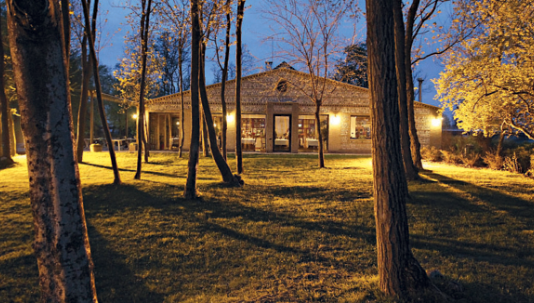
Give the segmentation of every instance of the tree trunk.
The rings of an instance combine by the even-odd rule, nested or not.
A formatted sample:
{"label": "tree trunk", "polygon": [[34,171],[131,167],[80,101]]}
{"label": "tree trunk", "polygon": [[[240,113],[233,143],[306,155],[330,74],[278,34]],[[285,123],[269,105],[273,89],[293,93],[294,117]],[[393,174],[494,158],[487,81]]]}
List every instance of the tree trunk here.
{"label": "tree trunk", "polygon": [[222,73],[221,92],[222,116],[222,136],[221,141],[222,155],[225,161],[227,161],[227,118],[227,109],[225,95],[226,82],[228,77],[228,70],[230,51],[230,42],[231,20],[231,12],[230,8],[231,0],[227,0],[226,4],[228,11],[226,15],[226,25],[225,48],[225,53],[223,69]]}
{"label": "tree trunk", "polygon": [[58,1],[22,1],[12,0],[7,2],[9,37],[18,99],[21,111],[22,127],[25,137],[35,240],[33,246],[39,270],[39,282],[41,289],[41,302],[97,302],[90,248],[85,219],[78,167],[74,156],[72,116],[69,99],[68,72],[62,41],[63,37]]}
{"label": "tree trunk", "polygon": [[408,12],[406,24],[405,43],[405,61],[407,102],[408,118],[411,147],[411,151],[413,162],[417,169],[423,169],[422,162],[422,157],[420,151],[420,144],[417,132],[415,120],[414,105],[415,95],[411,65],[411,53],[413,41],[413,28],[417,11],[420,1],[421,0],[414,0]]}
{"label": "tree trunk", "polygon": [[191,138],[189,151],[188,172],[184,195],[185,199],[194,199],[198,197],[196,186],[197,176],[197,172],[199,157],[200,122],[199,111],[199,67],[200,40],[201,32],[200,34],[199,10],[200,0],[191,0],[192,35],[191,44],[191,85],[190,89],[191,93],[191,120],[192,124],[191,131]]}
{"label": "tree trunk", "polygon": [[180,159],[182,156],[184,140],[185,133],[184,128],[184,106],[183,85],[183,75],[182,66],[183,62],[182,58],[183,54],[183,50],[181,47],[179,50],[179,80],[181,99],[181,107],[180,128],[180,133],[179,154]]}
{"label": "tree trunk", "polygon": [[318,135],[318,162],[319,168],[323,168],[325,167],[324,156],[324,148],[323,139],[321,131],[320,110],[321,103],[319,101],[315,101],[315,115],[316,127],[316,131]]}
{"label": "tree trunk", "polygon": [[394,10],[393,8],[395,44],[395,56],[397,83],[400,123],[400,135],[402,155],[405,173],[407,180],[412,181],[418,179],[418,175],[417,170],[413,162],[411,154],[411,147],[408,122],[407,96],[406,91],[406,69],[407,67],[405,63],[405,35],[403,18],[402,13],[401,0],[394,0],[393,2]]}
{"label": "tree trunk", "polygon": [[138,125],[138,152],[136,173],[133,179],[140,179],[142,170],[142,162],[143,148],[145,151],[145,162],[148,162],[148,157],[146,150],[148,150],[148,146],[145,131],[146,116],[145,111],[145,105],[144,101],[145,97],[146,69],[147,60],[148,38],[151,4],[153,0],[148,0],[148,3],[145,8],[146,1],[142,0],[142,7],[141,30],[142,48],[141,52],[142,60],[142,66],[140,90],[139,108]]}
{"label": "tree trunk", "polygon": [[[210,145],[208,141],[208,129],[207,131],[208,125],[206,119],[203,100],[201,95],[201,103],[203,111],[201,113],[202,122],[201,120],[202,128],[202,143],[203,155],[204,157],[208,157],[210,156],[210,152],[209,151]],[[202,84],[199,83],[199,88],[201,92],[202,90]],[[202,67],[200,73],[202,74]],[[212,124],[213,126],[213,121]]]}
{"label": "tree trunk", "polygon": [[406,297],[422,288],[429,286],[429,280],[424,271],[412,254],[409,245],[409,235],[405,201],[408,191],[403,167],[399,137],[399,117],[395,68],[394,29],[393,20],[393,0],[366,0],[367,24],[367,36],[370,88],[371,98],[372,136],[372,143],[375,214],[376,226],[379,281],[379,288],[388,295]]}
{"label": "tree trunk", "polygon": [[78,116],[76,146],[76,155],[78,163],[83,163],[83,155],[85,143],[84,141],[86,116],[88,99],[89,87],[89,81],[91,76],[92,70],[92,63],[90,57],[91,56],[87,56],[87,41],[85,36],[82,42],[82,81],[80,101]]}
{"label": "tree trunk", "polygon": [[[105,113],[105,111],[101,94],[102,94],[98,67],[98,62],[97,58],[94,44],[93,33],[90,27],[89,16],[88,8],[86,0],[82,0],[82,4],[83,8],[85,23],[85,32],[88,38],[90,48],[90,52],[91,58],[93,65],[93,73],[98,103],[98,107],[103,129],[106,140],[108,147],[113,169],[114,177],[114,184],[121,184],[120,176],[117,163],[113,146],[112,138],[110,132]],[[98,0],[96,0],[94,5],[97,6],[98,4]]]}
{"label": "tree trunk", "polygon": [[202,104],[202,108],[204,112],[204,121],[205,129],[209,134],[210,145],[211,149],[213,158],[222,176],[223,182],[227,183],[233,186],[239,186],[244,185],[240,177],[233,175],[230,168],[221,153],[217,146],[217,139],[214,126],[213,120],[210,109],[208,97],[206,89],[204,74],[202,71],[204,71],[204,66],[205,58],[204,60],[205,53],[202,52],[202,56],[200,62],[200,68],[199,85],[200,97]]}
{"label": "tree trunk", "polygon": [[244,15],[244,8],[246,0],[238,0],[236,27],[236,90],[235,94],[236,110],[235,125],[236,123],[236,159],[237,173],[242,175],[243,171],[242,146],[241,138],[242,134],[241,111],[241,88],[242,66],[242,23]]}
{"label": "tree trunk", "polygon": [[[2,142],[2,149],[0,155],[6,158],[8,162],[13,162],[11,156],[11,152],[10,127],[8,118],[11,114],[5,92],[4,73],[5,72],[3,59],[4,57],[3,41],[2,28],[2,21],[0,17],[0,58],[2,58],[2,62],[0,62],[0,89],[1,127],[0,126],[2,138],[0,138]],[[12,143],[15,144],[15,142]]]}

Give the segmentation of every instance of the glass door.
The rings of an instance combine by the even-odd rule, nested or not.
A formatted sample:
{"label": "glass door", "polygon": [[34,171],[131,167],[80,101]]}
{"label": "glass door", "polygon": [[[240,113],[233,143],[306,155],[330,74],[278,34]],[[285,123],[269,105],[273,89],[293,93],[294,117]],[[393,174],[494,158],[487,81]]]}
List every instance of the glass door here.
{"label": "glass door", "polygon": [[274,115],[274,145],[273,152],[291,152],[291,115]]}

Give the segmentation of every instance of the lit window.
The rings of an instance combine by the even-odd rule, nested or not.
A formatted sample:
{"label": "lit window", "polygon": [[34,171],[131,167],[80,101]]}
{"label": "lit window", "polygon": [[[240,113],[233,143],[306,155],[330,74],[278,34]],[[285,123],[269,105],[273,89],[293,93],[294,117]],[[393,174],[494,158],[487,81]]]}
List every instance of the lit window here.
{"label": "lit window", "polygon": [[371,139],[371,124],[370,117],[368,116],[351,116],[350,131],[350,138],[353,139]]}

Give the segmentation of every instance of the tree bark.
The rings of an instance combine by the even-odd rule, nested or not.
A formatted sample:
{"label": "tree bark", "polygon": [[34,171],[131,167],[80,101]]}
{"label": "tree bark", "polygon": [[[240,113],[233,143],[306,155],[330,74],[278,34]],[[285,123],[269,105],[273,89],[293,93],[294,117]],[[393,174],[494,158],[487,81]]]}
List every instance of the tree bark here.
{"label": "tree bark", "polygon": [[185,199],[196,199],[198,195],[196,187],[198,163],[199,159],[200,120],[199,113],[199,74],[200,68],[199,64],[200,56],[200,31],[199,10],[200,0],[191,0],[191,20],[192,24],[191,33],[191,88],[191,112],[192,118],[191,137],[189,153],[188,168],[188,172],[184,195]]}
{"label": "tree bark", "polygon": [[181,99],[181,105],[180,130],[180,136],[179,153],[179,157],[182,158],[183,147],[185,134],[184,127],[184,116],[185,118],[184,110],[184,106],[183,85],[183,73],[182,68],[183,60],[182,55],[183,57],[183,48],[179,48],[179,80]]}
{"label": "tree bark", "polygon": [[[1,127],[0,126],[1,132],[2,150],[0,156],[7,158],[7,162],[13,162],[11,155],[11,149],[10,130],[9,119],[8,119],[11,114],[5,92],[4,73],[5,72],[3,59],[4,57],[3,41],[2,28],[2,21],[0,17],[0,57],[2,60],[0,63],[0,89]],[[12,143],[15,144],[15,142]]]}
{"label": "tree bark", "polygon": [[407,180],[412,181],[419,178],[417,171],[412,159],[408,120],[407,94],[406,91],[406,68],[410,68],[405,65],[405,35],[403,18],[402,13],[402,5],[401,0],[394,0],[393,2],[394,10],[393,8],[395,44],[395,56],[397,83],[399,109],[400,121],[400,133],[402,156],[404,167],[404,169]]}
{"label": "tree bark", "polygon": [[413,42],[413,28],[417,11],[420,1],[421,0],[414,0],[408,12],[406,23],[405,46],[406,85],[408,118],[410,137],[411,147],[411,151],[413,162],[417,169],[423,169],[422,162],[422,157],[420,151],[420,147],[421,147],[417,132],[415,121],[414,105],[415,95],[411,65],[411,53]]}
{"label": "tree bark", "polygon": [[84,141],[86,116],[88,99],[89,89],[89,81],[92,74],[92,63],[90,57],[91,56],[87,56],[87,41],[85,36],[82,42],[81,50],[82,48],[82,81],[80,101],[78,116],[76,146],[76,155],[78,163],[82,163],[85,143]]}
{"label": "tree bark", "polygon": [[74,157],[72,114],[69,99],[68,72],[64,50],[59,3],[51,0],[31,1],[8,0],[7,7],[9,37],[19,104],[21,109],[22,127],[25,137],[35,240],[33,246],[39,269],[39,282],[41,289],[41,302],[97,302],[90,248],[85,219],[78,167]]}
{"label": "tree bark", "polygon": [[236,127],[236,159],[237,173],[242,175],[243,171],[243,161],[242,150],[241,133],[242,129],[241,116],[241,89],[242,67],[242,25],[244,14],[244,8],[246,0],[238,0],[237,14],[236,27],[236,42],[237,40],[236,49],[236,93],[235,91],[236,113],[235,121]]}
{"label": "tree bark", "polygon": [[[204,107],[204,103],[201,95],[202,112],[201,113],[202,123],[201,121],[202,127],[202,142],[203,156],[205,157],[209,157],[210,155],[209,148],[210,150],[210,145],[208,141],[208,129],[207,131],[208,125],[206,119],[206,117]],[[199,83],[199,88],[202,93],[202,84]],[[201,67],[201,74],[203,74],[202,71],[203,70]],[[201,78],[203,78],[202,75]],[[213,126],[213,121],[212,124]]]}
{"label": "tree bark", "polygon": [[[97,97],[98,103],[98,107],[103,129],[106,140],[108,147],[113,169],[114,177],[114,184],[121,184],[121,181],[112,141],[112,139],[106,117],[103,103],[102,96],[99,72],[98,67],[98,62],[97,58],[94,44],[93,33],[90,27],[89,16],[89,10],[86,0],[82,0],[83,11],[84,15],[85,25],[85,32],[88,38],[90,48],[90,52],[91,58],[93,65],[93,73]],[[98,0],[96,0],[94,5],[98,5]]]}
{"label": "tree bark", "polygon": [[379,288],[387,294],[405,298],[421,289],[429,286],[429,281],[425,272],[411,253],[409,242],[409,234],[406,210],[406,198],[408,191],[402,162],[399,135],[399,117],[396,81],[393,12],[393,0],[366,0],[367,24],[367,37],[371,100],[372,134],[372,145],[375,212],[379,279]]}
{"label": "tree bark", "polygon": [[221,94],[222,116],[222,135],[221,141],[222,155],[225,161],[227,161],[227,128],[228,130],[227,121],[227,109],[225,95],[226,83],[228,76],[228,70],[230,51],[230,43],[231,21],[231,12],[230,8],[231,0],[227,0],[226,3],[227,8],[226,21],[225,49],[224,65],[223,66],[221,88]]}
{"label": "tree bark", "polygon": [[145,126],[146,120],[145,115],[145,103],[144,103],[146,76],[146,65],[147,59],[148,39],[149,25],[152,0],[149,0],[145,7],[146,0],[142,0],[142,7],[143,11],[141,21],[141,46],[142,66],[140,90],[138,125],[138,152],[136,173],[133,179],[140,179],[142,171],[142,161],[143,149],[145,149],[145,162],[148,162],[148,157],[146,150],[148,149],[145,131]]}
{"label": "tree bark", "polygon": [[319,168],[323,168],[325,167],[324,156],[324,148],[323,139],[321,131],[320,111],[321,103],[321,102],[316,100],[315,103],[315,111],[316,131],[318,135],[318,162]]}

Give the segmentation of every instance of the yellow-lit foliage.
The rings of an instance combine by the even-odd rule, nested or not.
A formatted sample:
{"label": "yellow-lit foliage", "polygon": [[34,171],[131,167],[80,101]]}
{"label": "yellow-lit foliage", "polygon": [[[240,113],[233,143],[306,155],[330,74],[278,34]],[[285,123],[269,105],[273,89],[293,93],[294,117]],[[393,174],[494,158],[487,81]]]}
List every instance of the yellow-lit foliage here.
{"label": "yellow-lit foliage", "polygon": [[439,79],[435,82],[440,100],[443,106],[454,110],[454,116],[460,127],[466,130],[481,130],[490,135],[497,130],[497,126],[502,125],[509,127],[534,139],[534,23],[532,17],[534,6],[534,0],[522,1],[516,0],[506,1],[485,0],[465,3],[456,10],[458,19],[454,20],[454,26],[457,31],[467,27],[474,29],[473,35],[455,48],[445,60],[446,66]]}

